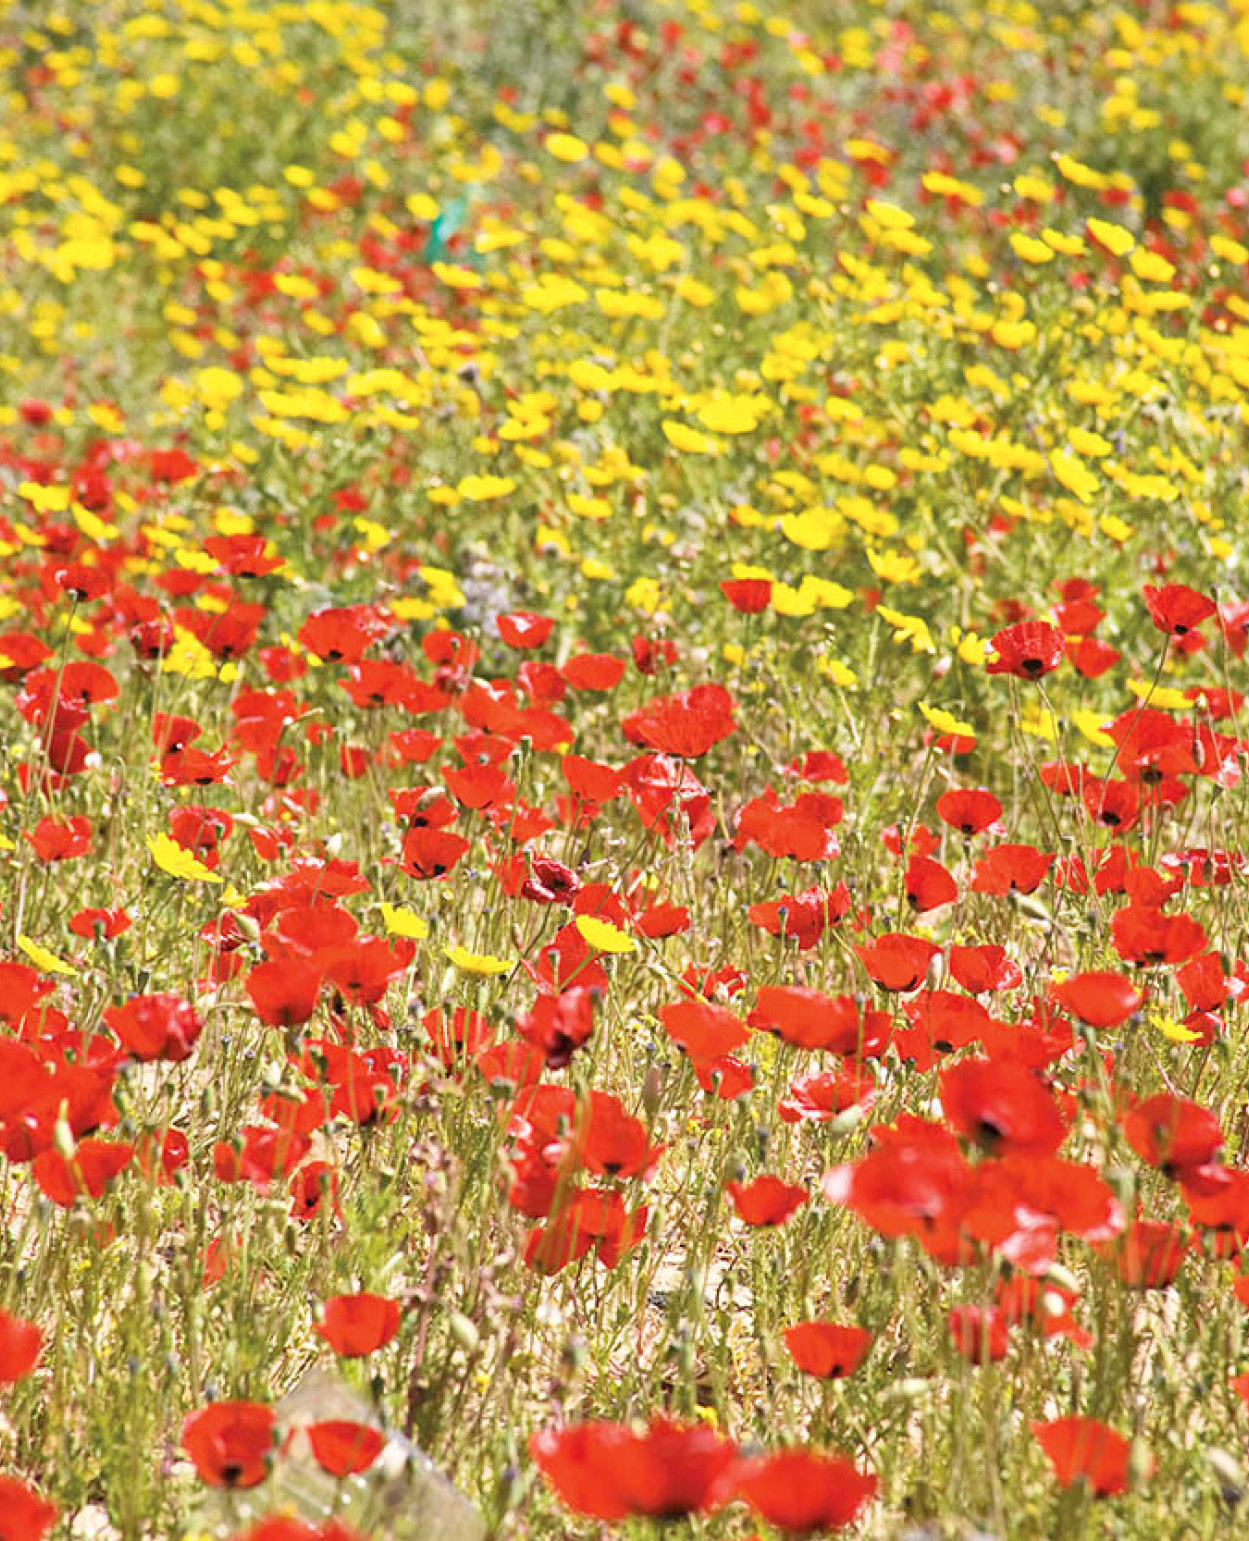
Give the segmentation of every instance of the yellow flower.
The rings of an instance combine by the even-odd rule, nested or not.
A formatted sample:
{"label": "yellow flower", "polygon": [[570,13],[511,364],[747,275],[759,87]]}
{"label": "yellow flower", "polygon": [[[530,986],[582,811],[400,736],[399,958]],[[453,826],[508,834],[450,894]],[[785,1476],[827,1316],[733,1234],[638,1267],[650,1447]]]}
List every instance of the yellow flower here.
{"label": "yellow flower", "polygon": [[411,908],[404,906],[393,906],[384,902],[381,906],[383,918],[388,934],[416,940],[420,940],[428,937],[430,928],[428,922]]}
{"label": "yellow flower", "polygon": [[514,965],[514,960],[506,960],[487,954],[475,954],[458,945],[454,945],[444,948],[445,954],[455,967],[467,973],[488,977],[496,976],[508,972]]}
{"label": "yellow flower", "polygon": [[1169,1041],[1177,1043],[1192,1043],[1200,1040],[1201,1034],[1192,1030],[1165,1011],[1158,1010],[1149,1013],[1148,1019]]}
{"label": "yellow flower", "polygon": [[1012,248],[1021,259],[1035,265],[1042,265],[1053,260],[1055,253],[1044,241],[1022,232],[1013,232],[1009,238]]}
{"label": "yellow flower", "polygon": [[976,738],[976,731],[973,725],[955,716],[947,710],[919,702],[919,711],[937,732],[961,737]]}
{"label": "yellow flower", "polygon": [[583,939],[592,947],[601,952],[618,954],[636,951],[636,942],[613,924],[595,917],[585,915],[577,917],[576,927]]}
{"label": "yellow flower", "polygon": [[1099,478],[1075,455],[1067,451],[1059,450],[1051,455],[1050,460],[1054,475],[1061,484],[1085,505],[1092,503],[1100,485]]}
{"label": "yellow flower", "polygon": [[709,435],[676,420],[664,419],[661,423],[663,434],[672,447],[683,453],[700,454],[713,454],[717,447],[716,441]]}
{"label": "yellow flower", "polygon": [[914,652],[935,653],[936,649],[927,624],[922,617],[908,615],[883,605],[878,605],[875,613],[893,629],[893,638],[896,643],[908,642]]}
{"label": "yellow flower", "polygon": [[1056,732],[1054,720],[1050,712],[1037,703],[1030,703],[1018,716],[1018,725],[1023,732],[1051,743],[1056,742]]}
{"label": "yellow flower", "polygon": [[817,667],[821,673],[831,680],[834,685],[842,689],[853,690],[858,687],[859,677],[855,671],[839,660],[820,657],[817,661]]}
{"label": "yellow flower", "polygon": [[1071,713],[1071,721],[1076,728],[1090,743],[1102,748],[1113,748],[1115,741],[1102,729],[1102,724],[1105,720],[1105,714],[1092,709],[1082,708]]}
{"label": "yellow flower", "polygon": [[770,404],[766,398],[751,396],[729,396],[709,401],[698,410],[697,417],[703,427],[713,432],[732,435],[752,432],[758,425],[761,415],[766,412]]}
{"label": "yellow flower", "polygon": [[1140,250],[1132,253],[1130,263],[1137,277],[1145,281],[1166,283],[1174,277],[1176,270],[1174,265],[1158,254],[1152,251]]}
{"label": "yellow flower", "polygon": [[41,972],[73,975],[78,972],[75,968],[25,935],[19,935],[17,939],[18,947]]}
{"label": "yellow flower", "polygon": [[1090,236],[1100,245],[1117,257],[1125,256],[1134,249],[1136,242],[1135,237],[1122,226],[1093,217],[1086,220],[1086,228]]}
{"label": "yellow flower", "polygon": [[576,163],[585,159],[589,152],[589,147],[583,140],[569,133],[557,132],[546,136],[545,149],[559,160],[569,163]]}
{"label": "yellow flower", "polygon": [[198,881],[220,884],[223,880],[167,834],[162,833],[147,839],[148,848],[156,865],[167,874],[185,881]]}
{"label": "yellow flower", "polygon": [[459,265],[436,262],[431,265],[431,269],[436,277],[450,288],[458,290],[477,290],[483,287],[484,281],[481,276],[469,268]]}
{"label": "yellow flower", "polygon": [[484,474],[470,474],[462,479],[455,489],[460,496],[471,502],[483,502],[509,495],[517,487],[514,478]]}
{"label": "yellow flower", "polygon": [[1127,686],[1137,698],[1151,706],[1162,710],[1187,711],[1193,703],[1183,691],[1172,687],[1162,686],[1151,687],[1145,680],[1130,679]]}

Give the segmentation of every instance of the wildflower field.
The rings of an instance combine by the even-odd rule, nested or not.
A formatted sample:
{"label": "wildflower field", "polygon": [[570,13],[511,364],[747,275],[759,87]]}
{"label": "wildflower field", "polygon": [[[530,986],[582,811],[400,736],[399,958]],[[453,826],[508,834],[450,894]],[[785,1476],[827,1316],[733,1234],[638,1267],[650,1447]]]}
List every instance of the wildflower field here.
{"label": "wildflower field", "polygon": [[1216,1541],[1249,1527],[1249,664],[1249,0],[740,0],[1,0],[0,71],[0,1540],[436,1541],[790,1537],[834,1531],[911,1541]]}

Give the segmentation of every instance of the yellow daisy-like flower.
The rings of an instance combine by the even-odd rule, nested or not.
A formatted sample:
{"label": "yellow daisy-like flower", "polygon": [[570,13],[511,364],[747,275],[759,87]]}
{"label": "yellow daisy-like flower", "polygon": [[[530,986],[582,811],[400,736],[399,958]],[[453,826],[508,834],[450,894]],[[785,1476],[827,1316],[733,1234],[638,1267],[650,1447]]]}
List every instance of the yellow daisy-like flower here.
{"label": "yellow daisy-like flower", "polygon": [[415,940],[420,940],[429,936],[430,928],[428,922],[414,910],[405,906],[393,906],[384,902],[381,907],[384,922],[388,934]]}
{"label": "yellow daisy-like flower", "polygon": [[578,916],[576,922],[577,930],[585,941],[596,950],[604,953],[621,954],[636,951],[636,942],[610,922],[591,916]]}
{"label": "yellow daisy-like flower", "polygon": [[975,738],[976,731],[973,725],[957,717],[947,710],[920,702],[919,711],[937,732],[962,737]]}
{"label": "yellow daisy-like flower", "polygon": [[672,447],[683,453],[700,454],[714,453],[717,447],[715,439],[710,436],[688,425],[672,419],[664,419],[661,423],[663,434]]}
{"label": "yellow daisy-like flower", "polygon": [[1086,222],[1086,228],[1090,236],[1100,245],[1117,257],[1125,256],[1135,248],[1136,241],[1132,233],[1120,225],[1091,216]]}
{"label": "yellow daisy-like flower", "polygon": [[572,134],[563,132],[549,134],[545,141],[545,149],[556,158],[567,163],[576,163],[585,159],[589,153],[589,147],[583,140]]}
{"label": "yellow daisy-like flower", "polygon": [[219,884],[224,880],[168,835],[162,833],[147,839],[147,844],[153,860],[160,870],[183,881],[195,881]]}
{"label": "yellow daisy-like flower", "polygon": [[78,973],[75,967],[23,934],[17,937],[17,946],[41,972],[71,975]]}
{"label": "yellow daisy-like flower", "polygon": [[514,965],[514,960],[503,959],[487,954],[476,954],[458,945],[452,945],[444,949],[445,954],[455,967],[466,973],[487,977],[492,977],[508,972]]}
{"label": "yellow daisy-like flower", "polygon": [[1156,1027],[1165,1038],[1174,1043],[1192,1043],[1200,1040],[1201,1034],[1192,1030],[1166,1012],[1159,1010],[1149,1014],[1150,1023]]}

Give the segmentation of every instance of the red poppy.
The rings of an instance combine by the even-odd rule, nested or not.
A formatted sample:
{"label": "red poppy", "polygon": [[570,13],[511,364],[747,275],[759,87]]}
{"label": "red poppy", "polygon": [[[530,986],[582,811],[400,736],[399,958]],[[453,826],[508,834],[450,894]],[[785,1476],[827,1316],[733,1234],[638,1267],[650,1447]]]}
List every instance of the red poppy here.
{"label": "red poppy", "polygon": [[593,1250],[604,1267],[613,1268],[644,1238],[649,1209],[643,1205],[629,1213],[618,1191],[577,1190],[546,1224],[531,1234],[525,1250],[525,1261],[528,1266],[550,1275]]}
{"label": "red poppy", "polygon": [[1062,1008],[1092,1027],[1101,1028],[1116,1026],[1126,1021],[1140,1009],[1145,999],[1145,992],[1135,988],[1126,976],[1115,971],[1094,970],[1076,974],[1060,983],[1050,985],[1050,995]]}
{"label": "red poppy", "polygon": [[175,616],[217,659],[227,661],[240,658],[249,652],[257,640],[259,629],[268,612],[263,604],[232,600],[224,609],[211,611],[183,608],[175,610]]}
{"label": "red poppy", "polygon": [[733,698],[722,685],[705,683],[680,694],[656,698],[625,718],[621,725],[626,737],[632,742],[664,754],[670,754],[683,758],[699,758],[736,730]]}
{"label": "red poppy", "polygon": [[1047,1156],[1054,1153],[1066,1137],[1067,1123],[1053,1095],[1031,1071],[1013,1060],[969,1059],[947,1067],[940,1075],[941,1105],[954,1130],[996,1154]]}
{"label": "red poppy", "polygon": [[516,787],[511,778],[499,766],[475,764],[444,771],[444,780],[453,797],[463,806],[475,810],[488,809],[498,804],[514,802]]}
{"label": "red poppy", "polygon": [[1008,673],[1022,679],[1035,680],[1058,668],[1064,657],[1065,641],[1062,631],[1049,623],[1041,621],[1024,621],[1004,628],[993,635],[992,645],[998,656],[986,666],[989,674]]}
{"label": "red poppy", "polygon": [[235,1532],[228,1541],[367,1541],[359,1533],[338,1519],[330,1518],[317,1525],[287,1514],[280,1514],[262,1518],[242,1532]]}
{"label": "red poppy", "polygon": [[1105,725],[1105,731],[1117,746],[1119,763],[1135,779],[1157,784],[1164,776],[1196,774],[1200,770],[1193,751],[1193,733],[1190,725],[1157,708],[1139,705],[1124,712]]}
{"label": "red poppy", "polygon": [[1098,637],[1086,636],[1077,641],[1069,640],[1066,646],[1067,656],[1078,673],[1086,679],[1097,679],[1109,671],[1122,657],[1121,652]]}
{"label": "red poppy", "polygon": [[278,1128],[267,1125],[249,1125],[243,1127],[236,1139],[217,1142],[213,1148],[214,1171],[219,1181],[226,1183],[249,1182],[261,1192],[267,1192],[274,1178],[287,1175],[306,1157],[311,1142],[307,1134],[292,1126]]}
{"label": "red poppy", "polygon": [[570,752],[561,759],[561,771],[572,793],[584,802],[596,805],[608,802],[626,791],[626,783],[622,774],[613,768]]}
{"label": "red poppy", "polygon": [[896,823],[885,826],[881,833],[882,842],[890,855],[899,858],[904,854],[930,856],[939,848],[940,842],[936,835],[922,823],[916,823],[905,830]]}
{"label": "red poppy", "polygon": [[753,904],[748,911],[749,920],[772,935],[794,940],[803,952],[817,945],[829,925],[836,925],[851,912],[854,903],[848,886],[842,881],[831,892],[814,886],[796,895],[784,895],[779,900]]}
{"label": "red poppy", "polygon": [[[268,894],[254,896],[249,906],[253,918],[261,923],[270,918],[272,928],[264,932],[260,942],[271,960],[281,963],[311,962],[322,968],[328,959],[350,947],[359,935],[358,921],[347,910],[334,903],[306,904],[286,901],[281,893],[270,890]],[[284,906],[270,917],[268,902]],[[267,989],[268,975],[259,977]]]}
{"label": "red poppy", "polygon": [[972,1174],[953,1135],[942,1127],[904,1114],[895,1128],[873,1131],[878,1145],[859,1161],[828,1170],[821,1181],[821,1190],[830,1203],[849,1207],[867,1224],[885,1236],[914,1235],[922,1241],[941,1233],[957,1210]]}
{"label": "red poppy", "polygon": [[5,1541],[42,1541],[59,1516],[58,1507],[20,1479],[7,1475],[0,1475],[0,1511]]}
{"label": "red poppy", "polygon": [[120,907],[112,910],[97,908],[87,908],[79,911],[70,919],[69,928],[76,935],[88,940],[111,940],[127,931],[133,924],[132,918],[125,909]]}
{"label": "red poppy", "polygon": [[86,816],[75,816],[61,823],[45,817],[38,822],[33,832],[25,831],[25,837],[32,846],[41,860],[47,862],[73,859],[90,853],[92,848],[92,823]]}
{"label": "red poppy", "polygon": [[600,692],[610,691],[618,684],[625,670],[625,661],[612,654],[594,653],[582,653],[569,658],[561,670],[562,677],[574,690]]}
{"label": "red poppy", "polygon": [[373,1426],[350,1420],[326,1420],[308,1425],[305,1430],[315,1459],[322,1468],[336,1478],[341,1479],[364,1471],[373,1464],[387,1444],[387,1436]]}
{"label": "red poppy", "polygon": [[778,1529],[802,1533],[846,1527],[855,1521],[866,1505],[876,1496],[879,1484],[874,1476],[860,1472],[848,1459],[797,1449],[778,1452],[743,1462],[736,1483],[736,1493],[760,1516]]}
{"label": "red poppy", "polygon": [[1046,1422],[1033,1421],[1031,1428],[1047,1457],[1060,1484],[1067,1488],[1083,1480],[1096,1496],[1110,1496],[1127,1491],[1130,1442],[1099,1420],[1080,1416],[1071,1416]]}
{"label": "red poppy", "polygon": [[360,937],[350,945],[331,955],[325,970],[325,978],[350,1006],[376,1006],[390,988],[391,982],[410,966],[416,956],[416,944],[406,937],[397,937],[389,942],[382,937]]}
{"label": "red poppy", "polygon": [[362,604],[349,607],[327,607],[314,613],[300,627],[297,638],[301,645],[323,661],[350,664],[358,662],[369,646],[383,638],[391,628],[392,618],[382,607]]}
{"label": "red poppy", "polygon": [[1115,1244],[1113,1253],[1120,1278],[1129,1287],[1141,1289],[1165,1288],[1173,1281],[1190,1246],[1189,1238],[1180,1229],[1165,1222],[1139,1219],[1130,1223]]}
{"label": "red poppy", "polygon": [[1064,1336],[1081,1350],[1090,1348],[1096,1339],[1071,1314],[1077,1297],[1074,1291],[1016,1272],[1008,1278],[1000,1278],[996,1290],[996,1300],[1008,1323],[1028,1325],[1040,1330],[1045,1337]]}
{"label": "red poppy", "polygon": [[275,1411],[266,1405],[244,1401],[224,1401],[211,1404],[185,1418],[182,1430],[182,1443],[202,1480],[210,1486],[237,1489],[257,1486],[267,1477],[276,1435]]}
{"label": "red poppy", "polygon": [[1198,956],[1176,971],[1176,982],[1189,1006],[1193,1011],[1212,1012],[1222,1006],[1228,998],[1230,982],[1224,972],[1222,960],[1217,953],[1209,952]]}
{"label": "red poppy", "polygon": [[1140,964],[1176,964],[1184,962],[1207,949],[1209,944],[1204,929],[1198,921],[1184,914],[1168,916],[1153,907],[1131,904],[1115,913],[1111,922],[1111,937],[1117,952],[1125,961]]}
{"label": "red poppy", "polygon": [[616,1096],[592,1089],[585,1105],[581,1123],[571,1148],[585,1170],[600,1176],[628,1178],[650,1176],[664,1147],[650,1145],[644,1122],[625,1111]]}
{"label": "red poppy", "polygon": [[735,610],[743,614],[757,614],[767,609],[770,602],[773,584],[771,579],[748,578],[722,580],[719,585],[721,592]]}
{"label": "red poppy", "polygon": [[1022,971],[1000,944],[964,945],[954,944],[950,947],[949,958],[951,974],[962,987],[973,994],[977,994],[1016,989],[1022,982]]}
{"label": "red poppy", "polygon": [[688,999],[662,1007],[658,1016],[668,1036],[695,1061],[709,1061],[727,1054],[747,1040],[750,1032],[740,1018],[730,1011],[705,1000]]}
{"label": "red poppy", "polygon": [[1123,1119],[1124,1134],[1129,1144],[1141,1159],[1172,1177],[1184,1179],[1188,1171],[1212,1163],[1224,1143],[1224,1135],[1217,1118],[1208,1109],[1189,1099],[1164,1091],[1139,1101]]}
{"label": "red poppy", "polygon": [[131,997],[124,1005],[108,1008],[102,1017],[133,1058],[141,1062],[161,1060],[170,1063],[178,1063],[190,1057],[203,1027],[202,1022],[189,1004],[176,994],[164,992]]}
{"label": "red poppy", "polygon": [[1004,897],[1010,893],[1031,894],[1039,887],[1053,865],[1054,857],[1051,853],[1043,852],[1030,845],[1005,843],[992,847],[985,851],[977,862],[970,887],[973,892]]}
{"label": "red poppy", "polygon": [[136,1147],[136,1159],[140,1169],[146,1176],[155,1173],[158,1186],[169,1186],[175,1174],[187,1165],[190,1158],[189,1140],[181,1130],[169,1128],[141,1137]]}
{"label": "red poppy", "polygon": [[323,968],[310,958],[284,957],[256,964],[245,976],[244,985],[260,1020],[270,1025],[286,1027],[299,1026],[307,1022],[315,1011],[323,981]]}
{"label": "red poppy", "polygon": [[786,768],[791,773],[799,776],[808,783],[819,783],[827,781],[842,785],[848,784],[849,776],[845,764],[839,755],[829,750],[811,750],[791,761]]}
{"label": "red poppy", "polygon": [[911,1025],[896,1034],[894,1041],[902,1057],[915,1063],[917,1069],[928,1070],[940,1058],[954,1051],[982,1041],[992,1027],[993,1020],[985,1007],[975,1000],[952,991],[929,990],[911,998],[904,1004],[905,1015]]}
{"label": "red poppy", "polygon": [[33,1370],[39,1360],[44,1340],[43,1332],[36,1323],[0,1310],[0,1383],[11,1384],[23,1378]]}
{"label": "red poppy", "polygon": [[1140,791],[1132,781],[1121,779],[1102,780],[1092,776],[1085,776],[1080,796],[1091,822],[1119,833],[1126,832],[1136,824],[1140,813]]}
{"label": "red poppy", "polygon": [[695,849],[712,833],[715,823],[710,794],[690,768],[673,755],[653,754],[636,757],[624,770],[631,799],[645,828],[658,830],[669,849],[687,837]]}
{"label": "red poppy", "polygon": [[1218,608],[1212,599],[1185,585],[1172,583],[1157,587],[1145,585],[1142,592],[1151,618],[1159,630],[1175,638],[1182,638],[1215,613]]}
{"label": "red poppy", "polygon": [[517,612],[500,615],[495,620],[500,637],[510,647],[518,650],[535,649],[542,646],[548,638],[554,626],[552,619],[529,612]]}
{"label": "red poppy", "polygon": [[796,1080],[778,1104],[779,1116],[787,1123],[817,1122],[826,1124],[851,1108],[870,1110],[876,1099],[876,1082],[868,1073],[847,1072],[822,1072]]}
{"label": "red poppy", "polygon": [[749,1226],[780,1226],[809,1199],[808,1190],[801,1185],[788,1184],[773,1175],[766,1174],[758,1177],[748,1184],[730,1181],[726,1186],[737,1216]]}
{"label": "red poppy", "polygon": [[790,806],[781,805],[774,792],[770,790],[742,806],[735,818],[735,847],[743,850],[752,842],[769,855],[807,862],[826,861],[839,852],[832,828],[842,818],[841,800],[828,794],[806,793]]}
{"label": "red poppy", "polygon": [[276,571],[285,565],[281,555],[269,554],[269,541],[265,535],[238,534],[225,536],[208,536],[203,542],[204,550],[216,559],[222,571],[230,575],[246,578],[260,577]]}
{"label": "red poppy", "polygon": [[925,856],[913,856],[906,870],[905,883],[908,902],[917,913],[923,914],[956,901],[959,893],[958,886],[952,875],[940,862]]}
{"label": "red poppy", "polygon": [[634,924],[638,935],[653,939],[661,939],[689,931],[691,924],[691,913],[688,907],[667,902],[657,902],[648,906],[638,914]]}
{"label": "red poppy", "polygon": [[532,659],[525,659],[517,669],[517,682],[531,701],[542,706],[554,706],[563,701],[567,693],[567,683],[557,666]]}
{"label": "red poppy", "polygon": [[1054,618],[1064,634],[1071,638],[1091,635],[1105,618],[1106,612],[1096,603],[1092,594],[1080,593],[1064,599],[1053,607]]}
{"label": "red poppy", "polygon": [[823,1049],[845,1056],[878,1056],[888,1043],[890,1020],[887,1013],[868,1010],[852,995],[831,996],[805,986],[764,986],[758,991],[756,1008],[748,1018],[751,1026],[774,1032],[786,1042],[803,1049]]}
{"label": "red poppy", "polygon": [[977,1365],[998,1361],[1005,1357],[1009,1347],[1009,1322],[1004,1312],[996,1307],[960,1306],[951,1309],[947,1318],[947,1326],[954,1348],[964,1358]]}
{"label": "red poppy", "polygon": [[23,676],[35,670],[53,655],[53,651],[40,639],[28,632],[10,632],[0,634],[0,677],[12,683],[19,682]]}
{"label": "red poppy", "polygon": [[78,1142],[70,1158],[53,1149],[43,1150],[34,1160],[33,1171],[36,1182],[43,1193],[59,1206],[70,1209],[79,1197],[98,1198],[109,1184],[129,1163],[133,1155],[133,1146],[128,1143],[88,1138]]}
{"label": "red poppy", "polygon": [[868,945],[856,945],[854,949],[871,979],[881,988],[892,993],[908,993],[924,982],[931,960],[941,951],[934,943],[902,933],[885,933]]}
{"label": "red poppy", "polygon": [[351,1358],[365,1357],[390,1342],[399,1330],[400,1308],[397,1302],[386,1297],[366,1292],[333,1296],[326,1300],[321,1321],[314,1328],[339,1357]]}
{"label": "red poppy", "polygon": [[828,1321],[812,1320],[798,1323],[784,1330],[784,1341],[793,1361],[801,1371],[821,1379],[841,1379],[853,1374],[863,1362],[873,1342],[872,1334],[859,1327],[843,1325]]}
{"label": "red poppy", "polygon": [[87,708],[118,698],[120,688],[117,679],[109,669],[97,662],[69,662],[60,673],[57,689],[60,702]]}
{"label": "red poppy", "polygon": [[410,828],[405,837],[402,855],[402,868],[412,876],[423,879],[442,878],[451,872],[469,849],[469,841],[460,835],[445,830],[421,827]]}
{"label": "red poppy", "polygon": [[290,1211],[292,1218],[307,1223],[318,1215],[327,1201],[333,1213],[340,1215],[338,1174],[326,1161],[311,1161],[301,1166],[290,1179],[289,1186],[292,1201]]}
{"label": "red poppy", "polygon": [[624,1425],[601,1421],[533,1434],[529,1442],[530,1453],[545,1478],[567,1508],[608,1522],[633,1515],[672,1519],[717,1508],[730,1496],[738,1458],[737,1446],[702,1423],[681,1424],[661,1416],[653,1419],[645,1431],[636,1433]]}
{"label": "red poppy", "polygon": [[982,832],[1002,817],[1003,806],[997,797],[985,790],[951,790],[941,794],[936,803],[936,811],[942,820],[968,837]]}

